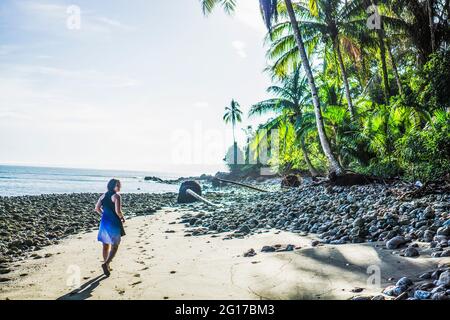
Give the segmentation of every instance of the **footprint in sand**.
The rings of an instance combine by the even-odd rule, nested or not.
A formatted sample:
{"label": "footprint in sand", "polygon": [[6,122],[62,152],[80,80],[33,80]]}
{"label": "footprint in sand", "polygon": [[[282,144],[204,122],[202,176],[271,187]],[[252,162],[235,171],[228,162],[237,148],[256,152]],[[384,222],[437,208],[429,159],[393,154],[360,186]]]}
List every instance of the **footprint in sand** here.
{"label": "footprint in sand", "polygon": [[175,274],[177,272],[175,271],[170,271],[170,274]]}
{"label": "footprint in sand", "polygon": [[131,286],[135,286],[142,283],[142,281],[138,281],[136,282],[131,284]]}
{"label": "footprint in sand", "polygon": [[140,278],[141,275],[139,274],[134,274],[134,277]]}

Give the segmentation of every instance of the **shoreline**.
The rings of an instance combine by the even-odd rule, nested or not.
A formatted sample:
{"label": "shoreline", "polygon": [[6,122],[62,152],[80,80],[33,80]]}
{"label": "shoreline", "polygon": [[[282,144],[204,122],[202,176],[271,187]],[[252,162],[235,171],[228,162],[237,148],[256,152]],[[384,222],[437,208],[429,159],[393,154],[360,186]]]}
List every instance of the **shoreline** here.
{"label": "shoreline", "polygon": [[[69,237],[59,244],[47,247],[38,253],[48,256],[40,260],[28,259],[20,263],[12,274],[11,281],[0,284],[0,299],[60,299],[64,300],[103,299],[195,299],[348,299],[360,295],[378,295],[384,286],[405,275],[417,281],[420,273],[434,268],[446,259],[410,259],[393,255],[390,251],[372,244],[348,244],[339,246],[327,245],[312,247],[311,242],[314,238],[277,230],[270,230],[239,239],[225,240],[221,237],[205,236],[185,238],[183,224],[177,223],[182,215],[190,212],[184,209],[163,208],[154,215],[133,218],[126,223],[127,232],[113,265],[112,277],[105,279],[101,277],[100,260],[100,245],[96,240],[96,231]],[[382,270],[380,287],[367,285],[367,268],[377,264]],[[288,252],[260,252],[262,246],[275,243],[296,245],[296,249]],[[77,289],[69,286],[78,270],[81,287]],[[243,253],[253,247],[257,255],[244,258]]]}
{"label": "shoreline", "polygon": [[[36,196],[32,195],[8,197],[0,197],[0,243],[0,265],[26,257],[43,247],[57,243],[68,236],[84,232],[89,232],[97,228],[100,220],[100,215],[94,211],[94,207],[101,193],[72,193],[70,194],[47,194]],[[139,216],[152,214],[163,207],[175,205],[176,200],[175,193],[123,193],[124,209],[127,213],[127,217]]]}
{"label": "shoreline", "polygon": [[[336,294],[337,287],[330,289],[335,295],[321,295],[322,298],[348,299],[355,296],[362,284],[364,263],[370,261],[383,266],[386,277],[383,284],[393,284],[387,280],[406,275],[420,281],[418,272],[429,272],[429,278],[438,283],[440,275],[450,268],[450,198],[448,194],[424,195],[417,199],[399,199],[397,193],[406,189],[398,185],[373,184],[364,186],[342,187],[312,186],[308,185],[265,193],[244,190],[233,186],[217,189],[204,184],[205,197],[220,206],[216,209],[199,202],[180,205],[176,203],[176,193],[154,194],[124,194],[124,211],[129,219],[126,225],[134,234],[124,240],[131,239],[142,252],[159,250],[159,245],[174,237],[171,247],[159,252],[161,262],[179,254],[178,250],[190,243],[195,247],[202,247],[202,264],[212,263],[205,273],[221,264],[229,265],[233,260],[216,261],[217,250],[229,250],[228,243],[235,247],[235,256],[256,254],[253,258],[268,257],[273,254],[289,261],[294,254],[298,270],[306,261],[322,272],[311,271],[323,286],[325,280],[338,275],[335,271],[354,264],[344,261],[350,256],[359,263],[357,280],[350,276],[344,287],[345,295]],[[52,195],[0,198],[0,211],[9,218],[0,220],[2,235],[0,245],[0,286],[7,291],[35,271],[25,272],[23,268],[35,265],[62,266],[60,259],[67,260],[57,252],[63,245],[69,260],[83,254],[84,239],[91,259],[98,259],[99,249],[95,234],[100,217],[92,211],[99,194],[78,194]],[[383,298],[394,298],[404,293],[406,289],[398,285],[385,291]],[[297,278],[305,280],[305,276],[294,269],[285,285],[298,283]],[[139,222],[147,220],[155,224],[155,229],[144,237],[145,229]],[[138,296],[125,296],[122,298],[162,298],[140,292]],[[361,294],[378,296],[380,291],[369,291],[365,286]],[[264,274],[275,267],[271,263],[257,272]],[[438,287],[432,283],[426,289],[429,294]],[[301,283],[315,294],[321,290]],[[196,260],[190,254],[179,262]],[[264,277],[266,282],[276,281],[273,275]],[[124,260],[122,273],[130,275]],[[396,263],[403,263],[408,267],[397,270]],[[246,275],[241,281],[249,282],[253,275]],[[188,277],[198,280],[199,274],[193,273]],[[244,297],[251,299],[255,297],[241,291]],[[204,297],[199,290],[193,298]],[[313,298],[313,296],[301,296],[297,293],[293,297]],[[153,241],[157,243],[156,247],[148,247]],[[291,296],[278,293],[282,299]],[[203,268],[191,264],[190,269]],[[100,295],[98,299],[107,299],[107,295]],[[153,228],[148,222],[143,222],[146,227]],[[263,246],[268,254],[260,252]],[[236,299],[242,299],[233,290]],[[35,281],[32,286],[43,285]],[[217,292],[215,299],[223,296]],[[258,290],[260,297],[267,297]],[[331,265],[324,269],[323,263]],[[85,260],[82,265],[92,263]],[[180,299],[184,297],[171,293]],[[414,296],[414,290],[408,297]],[[283,247],[286,252],[279,252]]]}

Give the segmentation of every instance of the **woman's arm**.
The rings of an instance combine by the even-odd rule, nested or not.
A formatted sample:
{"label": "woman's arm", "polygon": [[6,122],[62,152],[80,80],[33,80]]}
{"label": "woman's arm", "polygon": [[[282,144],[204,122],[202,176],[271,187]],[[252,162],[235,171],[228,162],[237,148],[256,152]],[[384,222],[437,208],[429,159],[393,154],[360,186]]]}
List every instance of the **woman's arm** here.
{"label": "woman's arm", "polygon": [[97,203],[96,202],[95,211],[101,215],[102,215],[102,207],[101,202],[104,196],[103,194],[99,199]]}
{"label": "woman's arm", "polygon": [[125,221],[122,211],[122,205],[121,196],[119,194],[115,194],[114,197],[115,206],[115,210],[117,214],[122,221],[122,222],[126,222]]}

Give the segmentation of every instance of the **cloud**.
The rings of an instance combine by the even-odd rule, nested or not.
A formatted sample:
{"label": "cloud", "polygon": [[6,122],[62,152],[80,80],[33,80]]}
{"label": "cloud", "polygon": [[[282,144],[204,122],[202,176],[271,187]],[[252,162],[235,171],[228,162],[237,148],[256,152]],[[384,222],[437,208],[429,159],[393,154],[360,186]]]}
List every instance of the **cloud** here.
{"label": "cloud", "polygon": [[119,28],[123,30],[135,30],[135,28],[131,26],[126,25],[121,22],[117,20],[115,20],[102,16],[93,16],[92,18],[93,20],[99,22],[97,23],[103,24],[107,26]]}
{"label": "cloud", "polygon": [[241,58],[245,58],[247,57],[247,53],[245,49],[246,48],[246,44],[245,43],[241,41],[236,40],[232,42],[232,45],[236,51],[236,52]]}
{"label": "cloud", "polygon": [[[68,19],[72,13],[68,11],[69,5],[63,5],[46,2],[26,1],[22,1],[18,3],[18,7],[24,12],[29,14],[34,18],[39,20],[42,19],[46,22],[46,26],[50,23],[57,24],[66,28]],[[83,10],[83,7],[80,7],[80,30],[82,31],[103,33],[120,30],[123,31],[130,31],[135,30],[135,27],[127,25],[119,21],[100,15],[88,10]]]}
{"label": "cloud", "polygon": [[20,8],[28,12],[43,15],[47,17],[59,18],[63,19],[66,14],[67,6],[59,5],[48,3],[41,3],[34,1],[22,1],[18,3]]}
{"label": "cloud", "polygon": [[17,52],[20,48],[19,46],[15,45],[11,45],[7,44],[9,45],[0,45],[0,56],[6,56],[11,55]]}
{"label": "cloud", "polygon": [[40,65],[17,64],[13,65],[0,65],[2,69],[8,71],[16,77],[24,79],[36,79],[33,77],[41,77],[47,80],[51,79],[56,81],[65,80],[74,80],[81,84],[84,84],[89,86],[117,88],[134,87],[141,85],[139,81],[131,77],[120,75],[109,74],[96,70],[91,69],[87,70],[72,69],[46,66]]}

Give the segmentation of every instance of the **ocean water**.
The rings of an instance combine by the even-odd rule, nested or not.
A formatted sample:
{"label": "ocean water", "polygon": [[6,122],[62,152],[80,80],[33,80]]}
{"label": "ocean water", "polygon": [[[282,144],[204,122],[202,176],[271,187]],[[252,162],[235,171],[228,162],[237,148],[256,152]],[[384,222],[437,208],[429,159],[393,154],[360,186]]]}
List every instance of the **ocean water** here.
{"label": "ocean water", "polygon": [[0,165],[0,196],[12,196],[29,195],[50,194],[73,193],[91,192],[100,193],[105,191],[107,182],[112,178],[117,178],[122,181],[122,193],[153,193],[174,192],[178,192],[178,185],[161,184],[150,181],[144,181],[144,176],[157,176],[163,179],[169,179],[177,177],[166,173],[147,172],[83,169],[53,168]]}

